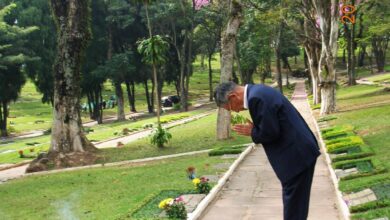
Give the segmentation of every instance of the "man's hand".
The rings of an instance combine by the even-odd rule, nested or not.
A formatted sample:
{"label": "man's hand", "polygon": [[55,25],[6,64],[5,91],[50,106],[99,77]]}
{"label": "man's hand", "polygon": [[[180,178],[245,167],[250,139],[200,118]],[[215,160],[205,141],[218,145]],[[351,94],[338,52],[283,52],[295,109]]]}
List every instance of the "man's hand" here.
{"label": "man's hand", "polygon": [[253,127],[253,123],[247,119],[247,124],[240,124],[233,126],[232,130],[236,132],[240,135],[247,136],[251,136],[251,132]]}

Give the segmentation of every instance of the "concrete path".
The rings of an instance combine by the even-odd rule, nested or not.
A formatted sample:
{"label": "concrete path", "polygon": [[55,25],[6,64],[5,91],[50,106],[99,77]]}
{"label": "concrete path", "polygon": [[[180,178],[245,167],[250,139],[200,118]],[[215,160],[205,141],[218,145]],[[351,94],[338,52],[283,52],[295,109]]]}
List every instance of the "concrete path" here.
{"label": "concrete path", "polygon": [[[255,148],[244,160],[235,172],[216,200],[209,206],[201,220],[207,220],[283,220],[283,211],[281,185],[271,167],[262,146]],[[342,219],[340,213],[337,208],[337,199],[326,162],[323,153],[317,162],[312,189],[309,218],[311,220],[335,220]],[[302,115],[314,131],[314,123],[308,103],[303,80],[297,82],[292,102]]]}
{"label": "concrete path", "polygon": [[[101,142],[102,143],[95,144],[95,147],[100,148],[113,148],[117,147],[117,143],[120,142],[124,144],[127,144],[138,139],[146,137],[151,134],[152,130],[146,130],[140,132],[123,137]],[[25,175],[25,170],[27,169],[28,165],[29,164],[25,165],[24,165],[0,171],[0,183],[5,182],[11,179],[19,178]],[[209,115],[216,111],[214,109],[204,113],[193,116],[180,120],[169,123],[168,124],[163,126],[165,128],[170,128],[190,122],[204,117]]]}

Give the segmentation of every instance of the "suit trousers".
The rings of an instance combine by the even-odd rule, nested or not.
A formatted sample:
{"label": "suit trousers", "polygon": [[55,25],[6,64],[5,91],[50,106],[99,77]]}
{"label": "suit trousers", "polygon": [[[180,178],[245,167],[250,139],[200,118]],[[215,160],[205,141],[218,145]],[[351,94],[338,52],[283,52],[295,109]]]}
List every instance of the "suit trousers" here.
{"label": "suit trousers", "polygon": [[302,172],[297,175],[286,182],[282,183],[283,193],[284,216],[284,220],[306,220],[308,216],[309,208],[310,197],[311,187],[315,168],[316,160],[314,163]]}

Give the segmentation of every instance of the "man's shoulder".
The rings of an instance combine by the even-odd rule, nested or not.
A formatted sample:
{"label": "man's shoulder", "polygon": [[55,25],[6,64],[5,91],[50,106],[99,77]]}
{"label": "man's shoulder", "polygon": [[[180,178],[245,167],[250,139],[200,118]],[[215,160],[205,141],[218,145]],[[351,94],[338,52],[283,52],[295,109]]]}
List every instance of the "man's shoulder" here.
{"label": "man's shoulder", "polygon": [[263,99],[269,97],[277,97],[281,95],[281,93],[275,89],[269,86],[261,84],[257,84],[255,85],[248,85],[248,97],[251,98],[258,98]]}

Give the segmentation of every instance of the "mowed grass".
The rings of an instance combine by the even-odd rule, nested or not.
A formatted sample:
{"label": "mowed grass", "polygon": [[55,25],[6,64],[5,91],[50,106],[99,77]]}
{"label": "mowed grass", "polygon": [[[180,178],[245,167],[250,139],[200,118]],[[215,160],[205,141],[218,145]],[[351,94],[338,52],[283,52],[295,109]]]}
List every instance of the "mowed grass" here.
{"label": "mowed grass", "polygon": [[380,82],[390,81],[390,73],[385,73],[387,74],[381,74],[366,78],[369,80],[373,82],[382,83]]}
{"label": "mowed grass", "polygon": [[[13,142],[8,143],[4,144],[0,144],[0,163],[16,163],[21,162],[26,160],[26,158],[20,158],[17,150],[24,150],[25,155],[29,153],[30,149],[34,149],[35,152],[43,151],[47,151],[50,145],[50,135],[43,136],[25,139],[17,140]],[[114,138],[124,137],[125,135],[122,134],[123,129],[138,129],[143,130],[143,126],[146,124],[155,123],[157,119],[153,118],[149,118],[140,120],[134,122],[129,120],[121,122],[117,122],[99,125],[91,127],[94,131],[87,134],[87,139],[94,141],[102,141]],[[184,113],[176,113],[168,115],[163,115],[160,120],[165,120],[177,118],[181,116],[186,116],[190,117],[195,115],[200,114],[206,111],[205,109],[201,109],[197,110]],[[13,152],[5,153],[1,153],[9,150],[16,150]],[[30,154],[34,155],[37,153],[32,153]]]}
{"label": "mowed grass", "polygon": [[126,217],[129,212],[143,203],[146,198],[163,190],[181,190],[186,191],[193,190],[193,183],[187,179],[185,170],[189,166],[196,167],[198,175],[212,175],[219,174],[225,170],[216,170],[213,165],[219,163],[232,162],[232,160],[224,160],[217,157],[209,157],[204,154],[153,162],[135,167],[128,166],[90,169],[46,175],[28,177],[8,182],[0,185],[0,215],[2,220],[19,220],[24,219],[28,220],[55,219],[117,219],[121,217]]}
{"label": "mowed grass", "polygon": [[[361,136],[366,144],[372,148],[375,154],[373,158],[380,161],[388,171],[382,174],[348,180],[344,180],[339,183],[340,190],[347,193],[359,191],[381,183],[390,183],[390,123],[390,102],[385,102],[390,99],[390,91],[386,90],[382,87],[378,86],[358,85],[350,87],[340,88],[337,94],[337,104],[340,111],[342,112],[334,114],[338,119],[327,122],[331,125],[352,125],[357,135]],[[352,219],[370,219],[389,216],[390,207],[385,207],[380,209],[371,210],[354,215]]]}
{"label": "mowed grass", "polygon": [[[25,133],[34,130],[45,130],[51,127],[52,119],[52,106],[49,104],[43,104],[41,101],[42,95],[37,91],[35,85],[30,81],[28,81],[23,87],[19,98],[15,103],[11,103],[9,117],[8,126],[11,126],[15,133]],[[194,63],[194,72],[190,79],[190,87],[189,99],[194,105],[196,100],[200,99],[207,98],[209,94],[208,73],[208,67],[200,68],[200,59],[197,59]],[[137,111],[145,111],[147,110],[145,90],[143,85],[140,84],[135,87],[136,107]],[[213,73],[213,88],[219,83],[220,67],[219,55],[217,53],[212,61]],[[110,96],[115,94],[115,90],[111,82],[107,81],[104,85],[103,94],[103,100],[109,100]],[[176,91],[174,85],[165,84],[163,88],[163,96],[172,95],[176,95]],[[125,98],[125,113],[130,113],[130,110],[125,85],[122,86]],[[116,116],[117,109],[104,109],[104,117]],[[88,122],[90,121],[88,113],[82,113],[83,122]],[[87,100],[84,96],[81,101],[81,104],[86,103]],[[151,91],[152,86],[149,80],[149,91]]]}
{"label": "mowed grass", "polygon": [[[239,136],[232,132],[232,138],[227,140],[216,140],[216,126],[217,114],[215,114],[208,116],[193,122],[175,127],[169,130],[173,137],[169,144],[167,144],[165,148],[159,149],[151,144],[150,143],[150,138],[144,138],[128,144],[121,148],[113,148],[103,149],[98,153],[101,158],[100,162],[112,162],[119,161],[142,158],[158,156],[179,153],[202,150],[234,145],[252,142],[250,137]],[[248,114],[246,111],[244,114]]]}

